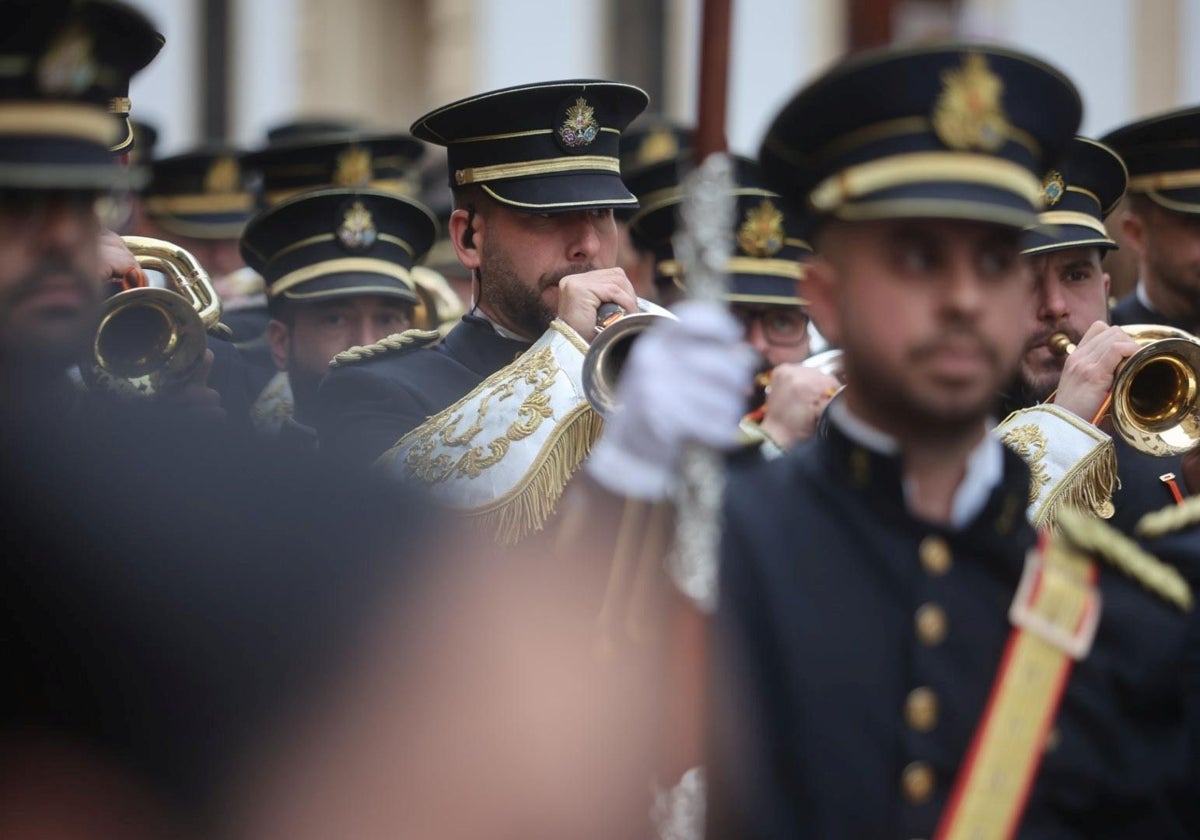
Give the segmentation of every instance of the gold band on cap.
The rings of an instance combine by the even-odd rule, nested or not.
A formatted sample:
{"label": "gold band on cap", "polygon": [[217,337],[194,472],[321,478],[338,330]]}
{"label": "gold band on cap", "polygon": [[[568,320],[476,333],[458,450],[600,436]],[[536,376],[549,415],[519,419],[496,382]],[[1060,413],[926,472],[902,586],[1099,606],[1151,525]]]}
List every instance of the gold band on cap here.
{"label": "gold band on cap", "polygon": [[897,155],[849,167],[827,178],[811,192],[810,201],[815,210],[828,212],[851,200],[883,190],[923,182],[963,182],[1009,190],[1035,206],[1041,203],[1042,189],[1040,182],[1029,170],[1018,164],[986,155],[950,152],[921,152]]}
{"label": "gold band on cap", "polygon": [[1086,227],[1107,237],[1109,236],[1108,231],[1100,220],[1086,213],[1075,211],[1060,211],[1043,212],[1038,214],[1038,225],[1069,225]]}
{"label": "gold band on cap", "polygon": [[[782,259],[770,259],[734,256],[727,261],[726,266],[728,272],[742,274],[754,274],[783,277],[798,280],[803,277],[803,266],[798,261]],[[683,265],[679,261],[671,259],[659,262],[656,266],[656,272],[662,277],[681,277],[685,274]]]}
{"label": "gold band on cap", "polygon": [[460,186],[475,183],[531,176],[572,172],[584,170],[609,172],[619,174],[620,170],[618,157],[590,155],[586,156],[563,157],[459,169],[455,171],[455,183]]}
{"label": "gold band on cap", "polygon": [[1130,178],[1128,185],[1130,191],[1147,192],[1184,188],[1200,187],[1200,169],[1182,171],[1157,173],[1142,175]]}
{"label": "gold band on cap", "polygon": [[1075,185],[1067,185],[1065,189],[1066,192],[1074,192],[1085,196],[1093,200],[1100,206],[1102,210],[1106,210],[1098,194],[1085,188]]}
{"label": "gold band on cap", "polygon": [[109,113],[96,106],[57,103],[51,104],[25,103],[21,104],[5,104],[0,107],[0,135],[27,135],[68,137],[97,143],[108,147],[119,140],[119,128]]}
{"label": "gold band on cap", "polygon": [[402,282],[411,290],[413,283],[407,270],[393,262],[377,259],[357,257],[349,257],[325,261],[308,265],[284,275],[269,285],[268,294],[272,298],[297,285],[334,274],[354,272],[372,273],[392,277]]}
{"label": "gold band on cap", "polygon": [[228,194],[208,194],[168,196],[164,195],[147,197],[144,201],[147,212],[154,214],[247,212],[253,209],[253,196],[248,193],[232,193]]}

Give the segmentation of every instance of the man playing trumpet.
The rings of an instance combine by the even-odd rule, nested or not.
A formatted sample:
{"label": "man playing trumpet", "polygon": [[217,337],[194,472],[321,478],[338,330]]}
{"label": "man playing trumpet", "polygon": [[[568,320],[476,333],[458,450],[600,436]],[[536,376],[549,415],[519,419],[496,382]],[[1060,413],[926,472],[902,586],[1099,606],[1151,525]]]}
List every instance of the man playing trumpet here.
{"label": "man playing trumpet", "polygon": [[[1035,477],[1029,513],[1036,525],[1051,523],[1063,505],[1075,506],[1112,520],[1119,529],[1129,532],[1142,514],[1172,502],[1172,487],[1181,488],[1179,458],[1153,458],[1133,449],[1106,423],[1105,411],[1118,369],[1140,346],[1125,330],[1107,323],[1107,303],[1110,281],[1101,264],[1103,255],[1118,246],[1106,233],[1102,221],[1124,194],[1127,177],[1122,159],[1108,146],[1083,138],[1076,138],[1063,165],[1047,174],[1043,187],[1044,205],[1038,224],[1025,232],[1022,252],[1035,273],[1036,285],[1027,332],[1029,336],[1012,396],[1016,410],[997,429],[1003,439],[1029,461]],[[1052,339],[1059,332],[1078,347],[1068,356]]]}

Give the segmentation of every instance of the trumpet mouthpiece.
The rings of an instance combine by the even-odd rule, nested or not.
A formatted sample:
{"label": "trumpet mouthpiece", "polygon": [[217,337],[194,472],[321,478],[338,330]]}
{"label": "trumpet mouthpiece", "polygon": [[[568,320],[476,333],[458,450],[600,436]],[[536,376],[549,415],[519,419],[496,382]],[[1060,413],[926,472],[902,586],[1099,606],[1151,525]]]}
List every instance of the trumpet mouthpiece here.
{"label": "trumpet mouthpiece", "polygon": [[1062,332],[1056,332],[1050,336],[1047,342],[1047,346],[1055,355],[1062,356],[1068,355],[1076,349],[1076,345],[1071,340],[1069,336]]}

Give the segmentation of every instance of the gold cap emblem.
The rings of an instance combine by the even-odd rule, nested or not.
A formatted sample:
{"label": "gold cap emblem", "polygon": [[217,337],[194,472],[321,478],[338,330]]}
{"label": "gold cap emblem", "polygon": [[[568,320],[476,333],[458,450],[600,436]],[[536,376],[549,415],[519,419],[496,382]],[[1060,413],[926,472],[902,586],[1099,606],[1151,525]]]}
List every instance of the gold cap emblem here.
{"label": "gold cap emblem", "polygon": [[1049,207],[1057,204],[1062,198],[1065,193],[1066,186],[1062,175],[1056,170],[1051,170],[1046,176],[1042,185],[1042,193],[1045,206]]}
{"label": "gold cap emblem", "polygon": [[80,94],[94,82],[98,72],[93,55],[91,38],[77,25],[72,25],[64,30],[44,53],[38,65],[37,76],[40,89],[46,94],[71,96]]}
{"label": "gold cap emblem", "polygon": [[638,149],[636,162],[638,166],[644,166],[676,157],[679,152],[679,143],[673,131],[668,128],[660,127],[649,133],[643,140]]}
{"label": "gold cap emblem", "polygon": [[336,232],[339,239],[346,248],[353,250],[364,250],[370,248],[377,239],[377,229],[373,221],[372,214],[364,206],[361,201],[356,201],[345,211],[343,219]]}
{"label": "gold cap emblem", "polygon": [[960,150],[974,149],[992,153],[1001,148],[1012,131],[1001,103],[1004,88],[1003,81],[991,71],[985,58],[977,53],[966,56],[962,69],[945,70],[942,75],[943,88],[931,117],[935,132],[946,146]]}
{"label": "gold cap emblem", "polygon": [[233,158],[228,156],[221,156],[214,160],[206,173],[203,186],[205,193],[233,193],[238,191],[240,187],[241,176],[239,163]]}
{"label": "gold cap emblem", "polygon": [[335,185],[341,187],[356,187],[365,186],[370,183],[373,173],[373,169],[371,152],[367,149],[359,146],[353,146],[340,154],[337,159],[333,180]]}
{"label": "gold cap emblem", "polygon": [[769,200],[764,199],[760,205],[747,211],[745,219],[737,232],[737,244],[742,251],[751,256],[762,258],[773,256],[780,251],[784,244],[783,213]]}
{"label": "gold cap emblem", "polygon": [[584,97],[576,98],[575,104],[567,108],[564,121],[557,130],[558,137],[564,145],[570,148],[576,148],[590,145],[598,135],[599,127],[594,114],[594,108],[588,104]]}

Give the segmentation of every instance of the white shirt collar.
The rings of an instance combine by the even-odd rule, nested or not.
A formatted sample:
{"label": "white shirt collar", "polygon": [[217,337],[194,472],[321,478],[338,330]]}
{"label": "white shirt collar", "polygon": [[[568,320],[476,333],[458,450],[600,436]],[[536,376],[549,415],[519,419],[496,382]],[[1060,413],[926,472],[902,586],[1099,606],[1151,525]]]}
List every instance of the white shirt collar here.
{"label": "white shirt collar", "polygon": [[509,339],[529,344],[533,342],[531,340],[508,329],[498,324],[492,319],[480,308],[476,308],[474,314],[486,321],[499,336]]}
{"label": "white shirt collar", "polygon": [[[992,491],[1003,479],[1003,444],[991,434],[984,434],[983,438],[968,457],[964,476],[955,492],[951,508],[950,523],[953,528],[964,528],[982,511]],[[827,408],[829,421],[854,442],[879,454],[893,457],[899,454],[899,446],[895,439],[854,415],[844,399],[834,399]],[[903,489],[906,505],[911,509],[911,499],[914,489],[909,481],[905,479]],[[989,421],[989,427],[995,424]]]}
{"label": "white shirt collar", "polygon": [[1151,302],[1149,298],[1144,285],[1140,278],[1135,288],[1136,298],[1144,307],[1152,312],[1156,312],[1157,311]]}

